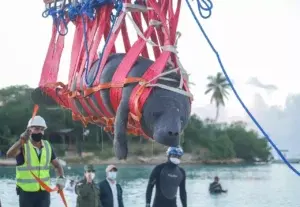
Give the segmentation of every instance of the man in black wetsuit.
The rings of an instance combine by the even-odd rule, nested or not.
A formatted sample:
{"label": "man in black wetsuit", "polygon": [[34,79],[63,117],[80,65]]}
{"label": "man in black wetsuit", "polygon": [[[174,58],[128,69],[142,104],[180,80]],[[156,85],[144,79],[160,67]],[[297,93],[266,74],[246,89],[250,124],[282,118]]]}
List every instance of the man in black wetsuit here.
{"label": "man in black wetsuit", "polygon": [[185,185],[186,181],[186,177],[185,170],[178,166],[178,165],[183,154],[183,150],[179,147],[178,148],[174,147],[169,147],[167,151],[168,161],[159,165],[154,168],[150,176],[147,188],[146,195],[146,207],[150,207],[151,200],[153,187],[156,186],[156,192],[154,200],[152,207],[177,207],[176,198],[178,187],[180,188],[180,198],[182,203],[182,207],[187,207],[187,197]]}
{"label": "man in black wetsuit", "polygon": [[227,191],[228,190],[223,190],[221,184],[219,182],[219,178],[217,175],[214,179],[214,182],[211,183],[209,187],[209,192],[213,194],[226,193]]}

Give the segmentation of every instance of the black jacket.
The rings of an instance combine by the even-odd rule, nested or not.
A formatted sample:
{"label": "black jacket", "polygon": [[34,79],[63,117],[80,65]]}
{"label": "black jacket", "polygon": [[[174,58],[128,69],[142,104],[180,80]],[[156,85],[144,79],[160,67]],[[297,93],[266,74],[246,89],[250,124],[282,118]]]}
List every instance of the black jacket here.
{"label": "black jacket", "polygon": [[[113,207],[113,197],[111,188],[107,180],[106,179],[102,181],[98,184],[98,186],[100,190],[100,199],[102,206],[103,207]],[[124,207],[123,203],[123,199],[122,190],[121,186],[117,183],[116,185],[117,189],[117,193],[118,199],[119,207]]]}

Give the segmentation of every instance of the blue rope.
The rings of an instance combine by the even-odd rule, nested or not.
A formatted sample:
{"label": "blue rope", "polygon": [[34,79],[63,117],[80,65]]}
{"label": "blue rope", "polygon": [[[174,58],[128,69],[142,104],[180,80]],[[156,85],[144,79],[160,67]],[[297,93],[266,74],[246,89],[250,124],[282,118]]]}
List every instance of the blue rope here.
{"label": "blue rope", "polygon": [[[42,14],[43,17],[46,18],[49,16],[52,16],[53,20],[54,23],[57,29],[58,33],[62,36],[63,36],[67,35],[68,31],[67,23],[65,19],[65,14],[67,6],[61,9],[59,9],[55,6],[53,7],[47,8]],[[60,26],[61,21],[62,21],[65,28],[66,29],[64,33],[62,33]]]}
{"label": "blue rope", "polygon": [[[116,11],[116,14],[111,16],[112,25],[109,32],[107,39],[105,42],[104,46],[99,54],[99,60],[96,71],[94,73],[90,82],[88,80],[88,74],[89,58],[87,58],[86,62],[85,75],[85,81],[88,87],[92,87],[93,84],[99,72],[101,63],[103,58],[103,54],[110,39],[112,32],[113,29],[117,19],[122,9],[123,5],[121,0],[116,0],[116,2],[114,2],[114,7]],[[90,57],[89,56],[88,47],[86,35],[84,35],[85,47],[87,53],[87,57]],[[84,34],[86,33],[86,29],[84,26]]]}
{"label": "blue rope", "polygon": [[83,2],[83,4],[81,8],[81,13],[80,11],[81,16],[86,15],[89,19],[93,20],[95,17],[95,9],[92,4],[92,0],[85,0],[87,1]]}
{"label": "blue rope", "polygon": [[71,21],[73,21],[77,18],[76,17],[80,15],[81,8],[81,4],[75,4],[77,5],[71,4],[70,3],[67,7],[68,15]]}
{"label": "blue rope", "polygon": [[[82,2],[74,4],[73,3],[65,4],[64,3],[63,8],[58,8],[55,3],[51,7],[46,9],[42,14],[43,17],[46,18],[49,16],[53,17],[54,24],[59,28],[62,20],[66,30],[65,34],[58,29],[59,34],[65,36],[68,32],[67,23],[65,18],[66,14],[72,22],[78,17],[82,18],[84,33],[84,45],[86,52],[87,58],[85,64],[86,69],[85,74],[85,81],[90,88],[92,86],[99,71],[102,59],[102,55],[106,47],[111,35],[112,30],[119,15],[123,7],[122,0],[83,0]],[[96,71],[93,75],[92,81],[89,84],[88,79],[89,53],[88,43],[87,36],[87,23],[85,20],[84,16],[87,16],[91,20],[95,20],[96,9],[107,4],[113,4],[117,14],[111,14],[111,18],[112,26],[109,32],[108,37],[103,48],[101,53],[99,55],[99,63]]]}
{"label": "blue rope", "polygon": [[[248,109],[244,103],[241,99],[231,81],[223,65],[220,57],[217,51],[211,42],[199,21],[189,2],[189,0],[185,0],[195,20],[199,27],[199,28],[203,34],[211,48],[215,54],[218,60],[220,66],[223,72],[233,91],[239,102],[255,124],[259,129],[268,141],[276,151],[280,157],[289,168],[295,173],[300,176],[300,174],[289,162],[283,155],[276,145],[264,130],[262,127]],[[211,5],[211,10],[212,8],[212,4],[210,0],[206,0],[211,3],[207,3],[206,5]],[[198,6],[199,4],[199,0],[197,0]],[[201,1],[204,2],[204,0]]]}
{"label": "blue rope", "polygon": [[[213,2],[212,4],[211,0],[197,0],[198,11],[200,15],[202,18],[207,19],[211,16],[213,7]],[[206,11],[209,13],[206,15],[204,15],[202,11]],[[204,7],[202,4],[202,3],[205,5]]]}
{"label": "blue rope", "polygon": [[[59,34],[64,36],[68,33],[67,22],[65,17],[68,16],[71,21],[73,21],[78,17],[84,15],[88,16],[90,20],[94,20],[96,11],[96,8],[98,8],[104,5],[109,4],[113,4],[112,0],[83,0],[83,1],[79,3],[75,3],[63,4],[63,8],[59,8],[62,6],[57,6],[56,3],[45,10],[42,14],[43,17],[46,18],[49,16],[53,16],[54,23],[58,29]],[[62,33],[59,27],[61,23],[62,21],[66,29],[66,33]],[[115,7],[116,9],[118,5],[120,1],[121,0],[118,0],[116,5],[116,3],[115,2]]]}
{"label": "blue rope", "polygon": [[[58,33],[62,36],[63,36],[67,35],[68,31],[67,23],[65,19],[65,9],[61,9],[56,13],[58,13],[58,17],[57,20],[59,21],[56,21],[56,26],[58,29]],[[65,33],[62,33],[60,25],[61,21],[62,21],[65,28]]]}

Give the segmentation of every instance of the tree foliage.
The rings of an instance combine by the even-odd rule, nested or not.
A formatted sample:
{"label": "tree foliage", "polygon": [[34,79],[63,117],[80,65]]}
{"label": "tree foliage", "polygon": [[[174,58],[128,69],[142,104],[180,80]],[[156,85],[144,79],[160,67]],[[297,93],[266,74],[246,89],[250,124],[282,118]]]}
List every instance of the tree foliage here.
{"label": "tree foliage", "polygon": [[225,106],[225,102],[224,99],[228,99],[229,92],[228,91],[230,87],[230,86],[227,80],[224,75],[220,72],[219,72],[215,75],[217,76],[208,76],[207,78],[209,82],[206,87],[207,87],[207,90],[205,92],[206,95],[210,93],[211,93],[211,98],[210,102],[211,104],[214,103],[216,107],[216,113],[215,120],[216,122],[219,116],[219,111],[221,106]]}
{"label": "tree foliage", "polygon": [[[259,157],[262,160],[268,160],[270,156],[270,149],[267,142],[264,138],[259,137],[257,133],[251,130],[247,130],[245,124],[241,122],[236,122],[229,124],[216,123],[210,119],[202,120],[195,114],[190,117],[189,123],[182,136],[181,142],[183,147],[186,152],[202,155],[202,158],[213,159],[241,158],[247,161],[252,161]],[[32,115],[33,104],[30,97],[32,89],[27,86],[11,86],[6,88],[0,89],[0,143],[2,151],[6,151],[10,146],[26,128],[28,121]],[[75,129],[71,141],[76,142],[79,151],[82,151],[82,146],[86,152],[95,148],[99,149],[99,145],[111,146],[112,142],[111,137],[100,128],[94,125],[89,125],[88,128],[90,132],[88,136],[84,138],[83,133],[83,128],[80,122],[73,121],[71,117],[71,112],[63,109],[49,109],[41,107],[39,111],[39,115],[43,116],[47,122],[48,127],[46,137],[53,136],[51,133],[62,129]],[[128,141],[141,145],[147,146],[147,148],[151,148],[151,144],[138,137],[132,137]],[[139,150],[140,155],[144,154],[143,150]],[[57,142],[62,142],[62,139],[58,139]],[[65,149],[60,150],[65,151]]]}

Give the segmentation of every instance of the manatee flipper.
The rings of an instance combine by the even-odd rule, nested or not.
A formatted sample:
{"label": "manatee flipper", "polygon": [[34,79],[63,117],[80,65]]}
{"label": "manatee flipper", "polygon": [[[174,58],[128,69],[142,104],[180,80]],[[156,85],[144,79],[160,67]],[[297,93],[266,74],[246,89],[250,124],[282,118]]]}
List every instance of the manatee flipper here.
{"label": "manatee flipper", "polygon": [[38,87],[34,89],[31,93],[31,98],[34,104],[49,106],[58,106],[58,104],[49,96],[44,92],[43,91],[40,87]]}
{"label": "manatee flipper", "polygon": [[116,157],[120,160],[123,159],[127,160],[128,148],[128,142],[126,134],[127,130],[127,125],[129,109],[128,104],[130,99],[126,98],[121,100],[121,101],[117,111],[116,114],[114,126],[114,149]]}

